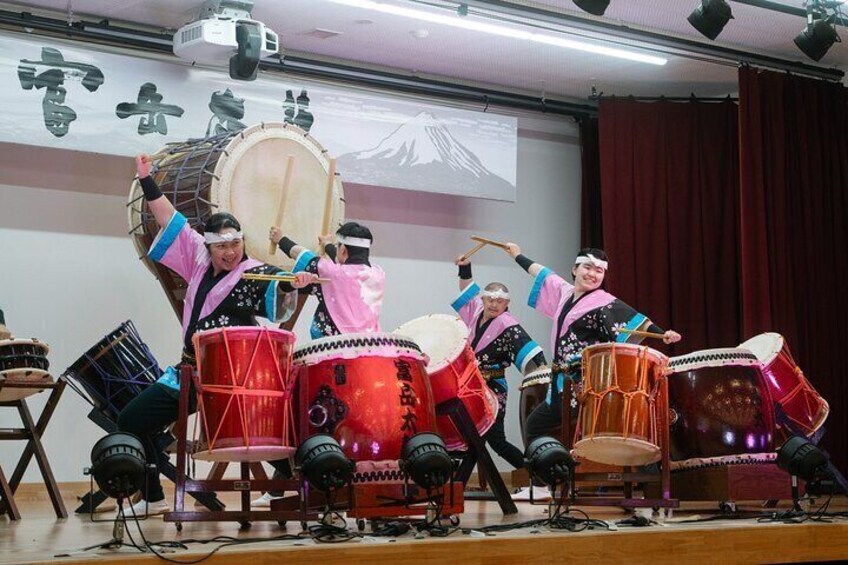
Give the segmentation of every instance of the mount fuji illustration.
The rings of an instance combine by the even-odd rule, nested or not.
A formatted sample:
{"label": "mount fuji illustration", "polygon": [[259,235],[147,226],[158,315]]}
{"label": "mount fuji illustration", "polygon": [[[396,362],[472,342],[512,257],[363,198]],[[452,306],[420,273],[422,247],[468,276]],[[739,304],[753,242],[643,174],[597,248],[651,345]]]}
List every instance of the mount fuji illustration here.
{"label": "mount fuji illustration", "polygon": [[460,143],[442,123],[430,112],[423,111],[401,125],[371,149],[341,155],[338,159],[339,167],[347,180],[363,184],[477,196],[500,199],[512,199],[515,189],[514,185],[486,168],[476,154]]}

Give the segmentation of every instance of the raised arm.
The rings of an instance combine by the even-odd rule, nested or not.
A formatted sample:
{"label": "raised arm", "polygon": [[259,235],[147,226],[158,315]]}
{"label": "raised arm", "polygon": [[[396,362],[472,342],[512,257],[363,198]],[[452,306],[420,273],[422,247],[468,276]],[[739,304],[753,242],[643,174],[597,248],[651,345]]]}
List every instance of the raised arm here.
{"label": "raised arm", "polygon": [[282,230],[278,227],[272,226],[269,231],[269,239],[283,251],[288,256],[292,259],[296,259],[306,248],[296,243],[283,235]]}
{"label": "raised arm", "polygon": [[153,215],[157,223],[160,228],[165,228],[168,224],[176,210],[171,202],[163,195],[154,179],[150,176],[152,160],[147,154],[140,154],[135,157],[138,177],[146,200],[150,211]]}
{"label": "raised arm", "polygon": [[511,257],[532,276],[535,277],[539,274],[544,267],[540,264],[533,261],[522,254],[521,249],[517,244],[510,242],[506,244],[505,252]]}
{"label": "raised arm", "polygon": [[460,256],[455,259],[454,263],[459,267],[458,275],[459,279],[459,290],[462,291],[470,285],[473,281],[470,260],[464,256]]}

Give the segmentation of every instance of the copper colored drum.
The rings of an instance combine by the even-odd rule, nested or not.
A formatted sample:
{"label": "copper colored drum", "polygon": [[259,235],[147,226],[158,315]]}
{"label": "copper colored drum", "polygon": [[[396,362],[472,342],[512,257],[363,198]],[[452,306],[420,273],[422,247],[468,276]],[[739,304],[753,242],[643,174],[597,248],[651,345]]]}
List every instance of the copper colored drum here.
{"label": "copper colored drum", "polygon": [[774,414],[769,392],[766,386],[759,361],[753,353],[742,348],[705,350],[669,359],[668,378],[670,421],[670,457],[673,462],[697,459],[708,459],[715,463],[725,460],[735,460],[738,456],[748,454],[771,453],[774,447]]}
{"label": "copper colored drum", "polygon": [[[741,344],[740,347],[750,350],[762,363],[765,382],[770,391],[772,400],[780,404],[785,414],[804,435],[811,437],[824,423],[829,413],[829,404],[812,386],[794,360],[784,337],[776,333],[770,332],[758,335]],[[782,430],[783,435],[794,435],[789,430]]]}
{"label": "copper colored drum", "polygon": [[587,347],[582,354],[582,390],[578,397],[579,407],[578,426],[575,434],[574,453],[580,457],[601,463],[616,465],[645,465],[659,460],[661,456],[658,437],[657,422],[658,403],[668,402],[660,393],[659,385],[668,360],[666,356],[648,347],[621,343],[604,343]]}
{"label": "copper colored drum", "polygon": [[[529,416],[538,405],[545,402],[551,382],[551,369],[547,367],[542,367],[526,375],[523,379],[519,387],[520,391],[520,423],[522,438],[526,446],[527,438],[526,427]],[[546,433],[552,437],[559,438],[562,436],[562,427],[560,423]]]}
{"label": "copper colored drum", "polygon": [[[304,245],[313,245],[318,235],[334,231],[344,218],[343,188],[340,180],[329,181],[329,160],[323,147],[312,137],[296,126],[279,122],[255,124],[243,130],[170,145],[156,154],[154,178],[165,195],[194,228],[201,227],[208,217],[217,212],[230,212],[238,218],[243,228],[247,253],[254,259],[286,269],[294,264],[284,253],[269,253],[268,228],[278,223],[277,215],[282,203],[282,226],[288,236]],[[138,181],[133,181],[130,190],[128,212],[129,229],[139,255],[160,282],[177,314],[181,318],[185,283],[169,269],[148,259],[147,252],[158,231],[158,226],[149,211]],[[283,200],[282,193],[288,155],[293,156],[295,161],[290,189]]]}
{"label": "copper colored drum", "polygon": [[302,439],[322,432],[336,438],[349,458],[356,461],[400,459],[404,440],[420,432],[432,432],[436,430],[434,406],[425,368],[425,358],[416,344],[408,338],[385,333],[359,333],[321,338],[297,348],[294,355],[298,376],[298,429]]}
{"label": "copper colored drum", "polygon": [[[459,399],[464,405],[481,437],[489,430],[497,418],[498,406],[497,396],[486,383],[479,369],[476,357],[468,342],[468,329],[460,319],[452,315],[434,314],[415,319],[400,326],[393,333],[411,337],[429,358],[427,369],[436,405],[452,399]],[[466,450],[467,444],[448,416],[439,415],[437,420],[439,432],[449,450]]]}
{"label": "copper colored drum", "polygon": [[199,332],[193,338],[197,355],[198,371],[195,380],[200,427],[205,439],[205,449],[193,455],[198,459],[217,461],[264,461],[286,457],[296,449],[295,418],[292,402],[294,379],[291,371],[293,345],[296,338],[292,333],[274,328],[256,327],[229,327]]}

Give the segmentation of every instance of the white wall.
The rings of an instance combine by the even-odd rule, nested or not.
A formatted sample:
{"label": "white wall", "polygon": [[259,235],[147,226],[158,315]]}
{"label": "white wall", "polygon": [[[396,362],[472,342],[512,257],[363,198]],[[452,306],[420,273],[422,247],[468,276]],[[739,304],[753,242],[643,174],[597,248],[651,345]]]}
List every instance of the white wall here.
{"label": "white wall", "polygon": [[[10,328],[18,337],[36,337],[50,345],[51,373],[57,375],[123,320],[132,319],[162,365],[177,361],[181,344],[177,320],[154,277],[139,263],[127,233],[125,202],[133,167],[130,159],[0,143],[0,304]],[[454,257],[472,246],[468,235],[479,234],[519,242],[530,257],[562,271],[579,247],[580,154],[576,127],[570,121],[551,118],[521,117],[519,121],[518,202],[508,203],[363,186],[346,186],[347,217],[367,223],[375,234],[374,260],[387,271],[388,281],[382,319],[383,329],[389,330],[419,315],[447,311],[457,291]],[[80,470],[88,464],[90,447],[104,433],[86,419],[89,407],[68,388],[45,434],[45,446],[58,481],[84,480]],[[515,297],[511,309],[547,352],[550,322],[525,306],[531,279],[501,251],[487,248],[474,257],[475,279],[485,282],[496,280],[506,283]],[[507,414],[507,436],[521,448],[518,408],[520,374],[511,369],[508,379],[512,388]],[[0,443],[0,463],[9,476],[23,446],[23,442]],[[0,410],[0,427],[18,427],[17,413],[9,409]],[[306,308],[297,329],[299,338],[307,338],[306,326],[314,307]],[[48,395],[42,394],[31,398],[30,407],[38,414]],[[36,464],[31,465],[24,480],[28,482],[40,481]]]}

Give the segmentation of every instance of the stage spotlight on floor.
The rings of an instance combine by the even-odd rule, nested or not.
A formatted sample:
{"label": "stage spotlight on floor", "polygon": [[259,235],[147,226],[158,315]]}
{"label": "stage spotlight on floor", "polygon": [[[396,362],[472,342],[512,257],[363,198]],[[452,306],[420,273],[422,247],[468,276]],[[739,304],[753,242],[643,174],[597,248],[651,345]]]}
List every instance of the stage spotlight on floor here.
{"label": "stage spotlight on floor", "polygon": [[610,0],[572,0],[577,7],[586,12],[595,15],[600,16],[604,15],[605,11],[610,4]]}
{"label": "stage spotlight on floor", "polygon": [[806,481],[810,481],[817,477],[827,466],[828,462],[827,456],[815,445],[805,438],[797,436],[792,436],[777,450],[777,464],[779,468],[794,476],[800,477]]}
{"label": "stage spotlight on floor", "polygon": [[144,483],[147,469],[145,455],[143,446],[139,439],[129,433],[115,432],[100,439],[94,446],[91,453],[91,461],[92,465],[88,472],[92,475],[100,490],[107,495],[120,500],[128,497],[140,490]]}
{"label": "stage spotlight on floor", "polygon": [[567,483],[573,473],[575,462],[568,451],[561,442],[551,437],[543,436],[532,441],[525,450],[525,457],[528,462],[531,476],[553,489],[557,484]]}
{"label": "stage spotlight on floor", "polygon": [[441,437],[433,433],[423,432],[413,436],[403,445],[401,465],[402,470],[407,473],[414,483],[424,489],[433,489],[441,487],[450,480],[453,472],[453,463],[448,453]]}
{"label": "stage spotlight on floor", "polygon": [[834,23],[837,16],[833,15],[829,17],[816,19],[809,18],[806,28],[794,38],[794,42],[799,49],[812,60],[819,61],[825,55],[835,42],[842,41],[837,34]]}
{"label": "stage spotlight on floor", "polygon": [[351,482],[353,477],[354,463],[347,458],[337,441],[331,435],[319,434],[306,439],[298,448],[295,455],[295,462],[310,485],[320,491],[325,492],[343,487]]}
{"label": "stage spotlight on floor", "polygon": [[698,31],[709,39],[714,40],[722,31],[725,26],[733,17],[731,8],[725,0],[701,0],[701,5],[696,8],[687,18],[690,24]]}

